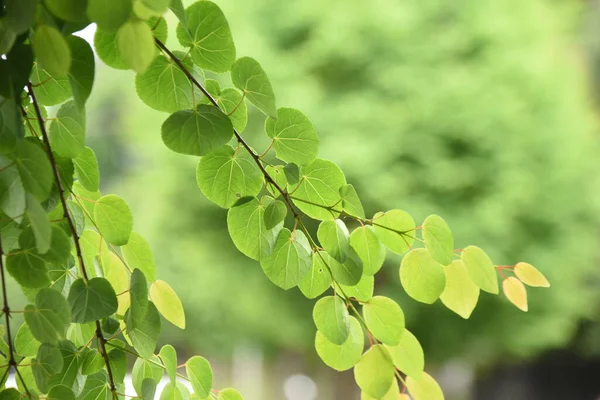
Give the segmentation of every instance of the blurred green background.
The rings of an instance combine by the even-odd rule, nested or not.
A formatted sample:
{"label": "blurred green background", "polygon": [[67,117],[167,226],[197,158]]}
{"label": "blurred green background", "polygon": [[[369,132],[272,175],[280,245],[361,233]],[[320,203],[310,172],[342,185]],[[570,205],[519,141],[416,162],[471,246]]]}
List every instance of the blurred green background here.
{"label": "blurred green background", "polygon": [[[529,365],[541,354],[564,348],[576,360],[592,359],[600,350],[600,329],[597,324],[600,281],[598,233],[600,229],[600,166],[596,102],[599,31],[596,2],[543,0],[464,0],[453,2],[440,0],[302,1],[255,0],[250,2],[216,0],[229,20],[239,56],[250,55],[260,61],[272,81],[279,105],[298,108],[311,118],[321,138],[320,157],[336,161],[359,192],[368,214],[392,208],[406,209],[419,221],[432,213],[443,215],[453,229],[458,248],[472,243],[485,248],[497,264],[512,264],[522,259],[539,267],[553,284],[550,290],[529,290],[530,311],[524,315],[503,298],[483,294],[471,320],[465,321],[439,305],[423,306],[406,297],[398,281],[399,258],[390,257],[376,281],[376,291],[399,300],[407,317],[407,325],[425,346],[427,367],[442,383],[450,399],[492,399],[474,388],[501,368]],[[98,62],[96,84],[88,106],[89,145],[96,150],[101,164],[102,190],[124,196],[134,212],[135,229],[148,239],[156,254],[159,277],[171,283],[183,300],[188,320],[186,330],[168,329],[162,337],[183,353],[201,353],[217,366],[217,384],[236,384],[248,399],[359,399],[350,373],[339,374],[323,366],[312,347],[315,330],[311,317],[312,303],[295,289],[286,293],[269,282],[258,264],[237,253],[226,231],[226,212],[204,198],[194,182],[197,158],[172,153],[161,143],[160,127],[167,115],[150,109],[136,97],[133,72],[112,70]],[[263,118],[254,109],[244,136],[256,149],[264,149]],[[536,399],[520,390],[493,399]],[[172,17],[168,45],[178,48]],[[585,394],[559,398],[588,400]],[[210,76],[227,85],[228,76]]]}

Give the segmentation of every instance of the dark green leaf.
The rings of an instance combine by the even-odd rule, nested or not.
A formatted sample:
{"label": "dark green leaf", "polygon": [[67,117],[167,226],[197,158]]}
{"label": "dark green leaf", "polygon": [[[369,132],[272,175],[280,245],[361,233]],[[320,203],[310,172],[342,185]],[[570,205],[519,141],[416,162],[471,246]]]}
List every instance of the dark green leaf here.
{"label": "dark green leaf", "polygon": [[73,158],[73,163],[78,180],[84,188],[90,191],[97,191],[99,186],[99,172],[98,163],[94,152],[90,147],[85,147],[84,149],[77,157]]}
{"label": "dark green leaf", "polygon": [[77,279],[72,285],[69,292],[68,299],[71,310],[72,318],[73,322],[82,323],[89,322],[110,316],[116,312],[118,303],[115,291],[107,279],[98,277],[90,279],[87,284],[81,279]]}
{"label": "dark green leaf", "polygon": [[35,31],[32,40],[33,47],[36,57],[40,64],[49,74],[58,76],[63,75],[68,73],[71,65],[71,51],[67,42],[60,32],[54,27],[47,25],[40,25]]}
{"label": "dark green leaf", "polygon": [[120,26],[124,24],[129,18],[132,8],[132,0],[88,0],[87,11],[87,15],[91,22],[95,22],[100,29],[109,32],[116,32]]}
{"label": "dark green leaf", "polygon": [[68,36],[67,41],[71,50],[72,61],[68,76],[72,89],[73,96],[75,101],[80,108],[83,108],[91,92],[94,80],[95,64],[93,51],[88,43],[82,38],[75,36]]}
{"label": "dark green leaf", "polygon": [[269,204],[266,208],[264,212],[264,216],[265,224],[266,229],[272,229],[279,224],[283,222],[287,214],[287,207],[282,201],[276,200]]}
{"label": "dark green leaf", "polygon": [[46,200],[53,184],[53,177],[50,163],[45,152],[40,146],[27,141],[20,141],[15,150],[16,159],[15,160],[25,190],[34,195],[40,201]]}
{"label": "dark green leaf", "polygon": [[74,101],[69,101],[61,106],[56,115],[55,119],[51,122],[48,133],[52,148],[55,153],[61,157],[72,158],[78,156],[85,148],[86,121],[85,110],[80,109]]}
{"label": "dark green leaf", "polygon": [[24,318],[29,327],[32,334],[37,340],[43,343],[56,344],[59,338],[64,336],[67,327],[71,320],[71,316],[69,306],[64,298],[59,292],[52,289],[44,288],[37,293],[35,300],[35,305],[27,305],[25,309]]}

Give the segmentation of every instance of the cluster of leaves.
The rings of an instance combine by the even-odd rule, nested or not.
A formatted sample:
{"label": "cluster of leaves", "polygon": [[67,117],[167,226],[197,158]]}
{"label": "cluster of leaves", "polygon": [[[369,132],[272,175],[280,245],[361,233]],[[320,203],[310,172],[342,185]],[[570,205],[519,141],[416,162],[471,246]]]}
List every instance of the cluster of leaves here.
{"label": "cluster of leaves", "polygon": [[[499,291],[497,270],[502,275],[505,296],[525,312],[527,308],[525,285],[548,286],[546,279],[530,263],[496,267],[482,249],[474,246],[455,250],[451,230],[441,217],[431,214],[420,227],[404,210],[393,209],[367,218],[356,190],[333,162],[318,158],[319,138],[310,120],[297,109],[278,108],[268,76],[257,61],[249,57],[237,58],[234,43],[226,18],[216,4],[202,0],[184,10],[180,1],[158,0],[116,1],[4,1],[1,25],[9,33],[0,50],[6,57],[1,61],[2,129],[0,137],[0,208],[2,212],[2,264],[32,301],[23,311],[26,321],[11,340],[8,300],[4,290],[7,342],[1,347],[6,356],[4,379],[12,367],[17,373],[18,389],[5,389],[0,395],[9,399],[42,394],[49,399],[122,397],[128,354],[137,357],[132,374],[136,391],[141,398],[151,399],[165,370],[170,379],[160,399],[188,399],[191,395],[181,379],[190,381],[195,398],[241,399],[233,388],[212,392],[212,372],[205,358],[194,356],[185,363],[187,376],[179,375],[175,350],[167,345],[155,354],[162,318],[184,329],[185,319],[180,300],[166,282],[157,280],[152,253],[142,236],[134,232],[130,209],[120,196],[100,194],[98,166],[93,150],[85,146],[85,104],[94,83],[94,56],[88,43],[70,34],[94,21],[98,27],[94,42],[97,55],[110,67],[136,70],[136,87],[141,100],[154,109],[170,113],[161,128],[163,143],[174,152],[200,157],[196,173],[198,186],[209,200],[228,210],[227,226],[234,245],[245,255],[260,262],[263,272],[274,284],[286,290],[296,287],[311,300],[331,291],[314,304],[315,350],[327,365],[340,371],[352,368],[364,399],[391,399],[400,396],[400,385],[417,400],[444,398],[438,384],[424,370],[424,354],[418,341],[405,327],[403,310],[393,299],[374,295],[374,276],[383,265],[387,250],[404,256],[399,271],[400,282],[411,298],[428,305],[439,299],[451,310],[468,319],[482,290],[496,295]],[[247,124],[247,101],[267,116],[264,130],[271,143],[260,155],[240,136]],[[177,37],[188,53],[171,52],[166,46],[166,21],[160,16],[170,8],[178,18]],[[234,87],[222,89],[216,81],[204,78],[204,72],[229,73]],[[306,217],[321,221],[315,240],[305,225]],[[281,164],[269,164],[263,157],[272,150]],[[50,120],[44,106],[62,105]],[[516,276],[505,277],[504,270],[513,270]],[[370,345],[365,352],[365,332]],[[348,221],[356,226],[350,233]]]}

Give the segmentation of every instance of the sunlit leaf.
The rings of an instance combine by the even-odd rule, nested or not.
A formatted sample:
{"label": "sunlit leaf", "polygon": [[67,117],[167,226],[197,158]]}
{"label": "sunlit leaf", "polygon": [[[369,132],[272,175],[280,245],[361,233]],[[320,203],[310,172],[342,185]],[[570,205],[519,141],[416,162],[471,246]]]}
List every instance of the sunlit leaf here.
{"label": "sunlit leaf", "polygon": [[58,155],[63,157],[70,158],[76,157],[84,150],[84,146],[86,130],[86,122],[85,111],[80,109],[74,101],[69,101],[61,106],[57,113],[55,118],[50,124],[48,133],[53,151]]}
{"label": "sunlit leaf", "polygon": [[295,287],[301,280],[308,270],[311,264],[311,253],[307,238],[301,231],[290,232],[287,228],[283,228],[279,234],[272,253],[261,261],[261,266],[265,274],[273,283],[285,290]]}
{"label": "sunlit leaf", "polygon": [[342,208],[345,213],[351,216],[363,219],[365,218],[365,213],[361,202],[353,185],[349,184],[340,187],[340,195],[342,199]]}
{"label": "sunlit leaf", "polygon": [[119,28],[117,35],[117,43],[120,55],[127,66],[139,73],[144,72],[148,67],[156,55],[156,51],[153,34],[150,28],[146,22],[139,20],[130,19]]}
{"label": "sunlit leaf", "polygon": [[78,180],[84,188],[90,191],[97,191],[99,188],[99,168],[95,153],[91,148],[85,147],[83,151],[72,160],[74,165]]}
{"label": "sunlit leaf", "polygon": [[350,245],[356,252],[362,261],[364,274],[373,276],[382,267],[386,254],[385,248],[379,239],[373,228],[369,226],[364,226],[356,229],[350,234],[349,241]]}
{"label": "sunlit leaf", "polygon": [[326,291],[330,286],[332,282],[332,278],[325,264],[325,260],[331,259],[324,251],[319,251],[320,255],[316,253],[312,256],[311,266],[305,274],[299,283],[298,286],[301,291],[307,298],[312,299],[317,297]]}
{"label": "sunlit leaf", "polygon": [[394,366],[406,375],[419,378],[424,368],[424,355],[423,350],[417,338],[409,331],[405,329],[398,344],[393,346],[386,346],[391,356]]}
{"label": "sunlit leaf", "polygon": [[124,24],[128,19],[132,9],[132,0],[88,0],[87,15],[91,22],[95,22],[99,28],[108,32],[116,32],[120,26]]}
{"label": "sunlit leaf", "polygon": [[423,372],[420,377],[416,378],[411,376],[407,376],[406,382],[408,390],[414,400],[444,400],[444,396],[442,391],[437,382],[427,373]]}
{"label": "sunlit leaf", "polygon": [[213,378],[213,373],[210,365],[207,360],[199,356],[195,356],[186,361],[186,373],[189,380],[195,393],[202,397],[208,397],[211,391]]}
{"label": "sunlit leaf", "polygon": [[139,234],[135,232],[132,232],[126,245],[122,246],[121,248],[123,256],[128,265],[132,269],[137,269],[141,270],[149,281],[153,283],[156,279],[156,271],[155,260],[151,248],[145,239]]}
{"label": "sunlit leaf", "polygon": [[445,288],[446,281],[443,266],[433,259],[428,251],[424,247],[410,251],[402,260],[399,273],[401,283],[407,294],[414,299],[424,303],[431,304],[437,300]]}
{"label": "sunlit leaf", "polygon": [[350,369],[360,360],[364,346],[364,336],[362,328],[358,320],[351,316],[349,319],[349,333],[347,339],[340,345],[331,342],[319,331],[316,332],[315,341],[315,348],[317,353],[324,363],[335,370],[342,371]]}
{"label": "sunlit leaf", "polygon": [[444,290],[440,297],[441,300],[444,305],[465,319],[469,318],[477,303],[480,291],[478,286],[472,281],[464,264],[461,260],[456,260],[444,268],[446,279],[446,285]]}
{"label": "sunlit leaf", "polygon": [[132,230],[133,222],[133,218],[130,209],[123,199],[115,195],[107,195],[102,197],[95,203],[94,212],[94,218],[101,234],[106,241],[112,244],[119,246],[127,244]]}
{"label": "sunlit leaf", "polygon": [[328,296],[320,299],[315,305],[313,309],[313,319],[317,328],[328,340],[334,344],[341,345],[347,340],[350,330],[349,314],[342,299],[336,296]]}
{"label": "sunlit leaf", "polygon": [[530,264],[523,262],[518,262],[514,268],[514,272],[518,279],[524,283],[529,286],[536,287],[550,287],[550,284],[544,275],[540,271]]}
{"label": "sunlit leaf", "polygon": [[433,259],[443,265],[449,265],[453,259],[454,242],[452,234],[447,224],[444,219],[437,215],[431,215],[426,218],[423,224],[423,236],[425,244]]}
{"label": "sunlit leaf", "polygon": [[508,300],[512,303],[518,308],[525,312],[528,311],[527,293],[524,285],[518,278],[512,277],[505,278],[503,282],[503,291]]}
{"label": "sunlit leaf", "polygon": [[277,111],[277,118],[267,118],[265,125],[266,134],[273,140],[273,147],[278,158],[286,162],[291,162],[301,165],[308,164],[316,159],[318,151],[319,141],[317,134],[312,123],[304,114],[297,110],[290,108],[279,108]]}
{"label": "sunlit leaf", "polygon": [[469,274],[474,283],[482,290],[494,294],[499,294],[498,281],[494,265],[486,253],[481,248],[474,246],[468,246],[463,251],[461,255],[461,259],[466,267]]}
{"label": "sunlit leaf", "polygon": [[369,395],[378,399],[384,396],[389,390],[394,380],[394,367],[392,363],[391,357],[387,349],[382,345],[374,345],[362,355],[361,359],[356,365],[354,369],[355,380],[362,391]]}
{"label": "sunlit leaf", "polygon": [[375,296],[363,305],[363,313],[366,324],[373,336],[385,344],[393,346],[398,344],[405,328],[405,323],[404,314],[399,305],[391,299],[383,296]]}
{"label": "sunlit leaf", "polygon": [[71,51],[67,42],[61,33],[55,28],[49,25],[40,25],[35,31],[32,40],[33,48],[37,59],[42,67],[52,75],[63,75],[68,73],[71,65]]}
{"label": "sunlit leaf", "polygon": [[266,229],[272,229],[282,222],[283,222],[287,214],[287,207],[282,201],[276,200],[269,204],[266,208],[264,212],[264,216],[265,224]]}
{"label": "sunlit leaf", "polygon": [[378,236],[386,247],[393,252],[401,255],[411,248],[413,242],[415,237],[415,224],[413,219],[406,211],[394,209],[384,213],[380,212],[373,217],[373,225]]}
{"label": "sunlit leaf", "polygon": [[265,72],[258,62],[254,59],[249,57],[241,57],[231,67],[231,78],[234,85],[244,93],[246,98],[263,113],[272,118],[277,118],[277,113],[275,97],[271,84]]}
{"label": "sunlit leaf", "polygon": [[156,280],[151,284],[150,291],[150,296],[156,307],[162,316],[170,322],[181,329],[185,329],[185,314],[181,301],[175,292],[166,281]]}
{"label": "sunlit leaf", "polygon": [[340,262],[344,262],[348,256],[350,250],[349,237],[349,232],[344,222],[339,219],[333,221],[331,220],[321,222],[317,231],[317,236],[321,245],[327,252],[331,256]]}

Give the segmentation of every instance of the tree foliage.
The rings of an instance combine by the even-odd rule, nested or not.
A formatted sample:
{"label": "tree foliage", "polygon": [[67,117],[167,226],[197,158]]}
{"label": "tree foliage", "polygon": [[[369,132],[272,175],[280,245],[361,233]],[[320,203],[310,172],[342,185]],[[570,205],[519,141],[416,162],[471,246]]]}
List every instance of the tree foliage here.
{"label": "tree foliage", "polygon": [[[383,263],[386,249],[404,257],[399,270],[400,282],[413,300],[429,304],[441,297],[447,307],[466,319],[477,303],[460,285],[497,294],[499,275],[507,298],[522,310],[527,311],[526,286],[549,286],[544,276],[529,263],[496,267],[480,247],[455,248],[451,230],[442,218],[433,214],[418,227],[410,214],[398,208],[379,212],[367,219],[358,193],[335,163],[318,157],[319,136],[307,116],[292,108],[277,108],[276,95],[265,70],[253,57],[238,58],[228,22],[217,4],[200,0],[184,10],[179,1],[137,0],[126,10],[122,4],[55,0],[23,5],[5,0],[0,21],[7,27],[0,49],[0,84],[2,127],[0,139],[0,207],[3,226],[0,247],[6,342],[2,344],[6,358],[2,381],[12,369],[17,373],[18,392],[30,398],[122,398],[128,357],[135,357],[134,386],[139,397],[151,400],[164,371],[171,380],[159,395],[163,399],[190,399],[190,393],[181,380],[189,380],[196,398],[242,399],[240,393],[230,388],[213,391],[212,371],[206,359],[195,355],[185,363],[186,375],[177,373],[177,353],[167,344],[156,353],[163,318],[182,329],[186,319],[180,300],[171,287],[157,277],[152,253],[143,236],[133,232],[134,221],[128,205],[120,196],[100,194],[98,164],[93,150],[86,146],[86,102],[94,84],[94,59],[89,45],[71,34],[93,22],[99,23],[94,45],[99,57],[113,68],[126,68],[137,72],[136,86],[141,99],[153,109],[170,112],[160,129],[165,146],[176,153],[198,157],[197,184],[208,199],[228,210],[227,225],[234,245],[245,255],[258,261],[268,279],[285,291],[297,287],[310,299],[330,291],[314,303],[315,349],[326,364],[337,370],[354,368],[355,379],[365,398],[387,398],[398,394],[400,384],[418,400],[444,398],[436,382],[426,372],[419,341],[405,329],[403,308],[393,299],[373,293],[373,278]],[[264,132],[271,142],[263,153],[255,152],[238,130],[246,126],[247,102],[265,115]],[[11,312],[7,293],[5,270],[16,280],[32,303],[24,307],[25,323],[12,340]],[[165,46],[166,23],[162,16],[170,8],[178,16],[177,40],[190,51],[191,60]],[[202,76],[208,71],[230,74],[234,88],[222,89]],[[172,72],[172,79],[152,79],[154,69]],[[45,107],[62,103],[55,117],[49,122]],[[316,238],[306,226],[309,218],[319,223]],[[269,163],[265,157],[272,150],[278,163]],[[0,395],[13,396],[14,389],[5,389]],[[365,333],[370,345],[365,351]]]}

